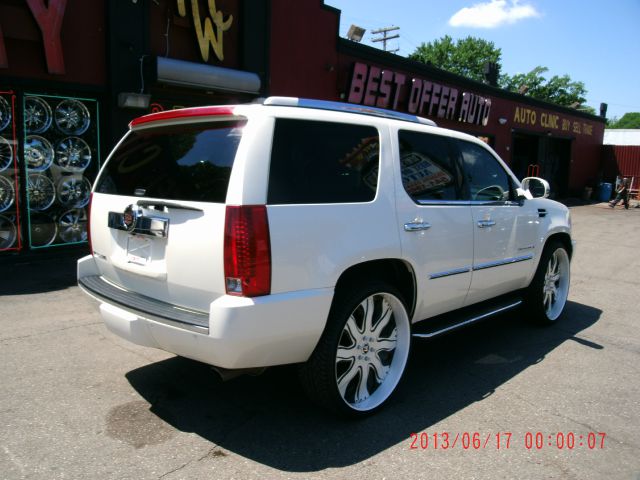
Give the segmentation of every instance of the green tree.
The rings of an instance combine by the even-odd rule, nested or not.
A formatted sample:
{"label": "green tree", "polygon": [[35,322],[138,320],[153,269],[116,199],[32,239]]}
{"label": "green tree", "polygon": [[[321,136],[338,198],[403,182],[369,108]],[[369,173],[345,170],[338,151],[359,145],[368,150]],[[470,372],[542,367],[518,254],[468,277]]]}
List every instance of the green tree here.
{"label": "green tree", "polygon": [[[446,35],[429,43],[422,43],[408,58],[425,63],[429,63],[437,67],[477,81],[483,81],[485,64],[489,62],[496,63],[499,72],[501,68],[501,49],[496,47],[494,43],[480,38],[470,36],[454,41],[450,36]],[[498,82],[501,87],[507,90],[517,92],[545,101],[567,107],[571,107],[592,114],[597,114],[594,108],[585,105],[587,91],[583,82],[573,80],[566,74],[561,76],[555,75],[548,79],[544,76],[548,71],[548,67],[538,66],[527,73],[511,75],[507,74],[500,74]]]}
{"label": "green tree", "polygon": [[614,118],[608,121],[607,128],[614,129],[640,129],[640,112],[628,112],[623,115],[620,119],[614,117]]}
{"label": "green tree", "polygon": [[429,63],[439,68],[479,81],[484,81],[484,63],[491,62],[500,65],[501,57],[501,49],[495,47],[493,42],[470,36],[454,41],[448,34],[441,38],[427,43],[422,43],[408,58],[425,63]]}
{"label": "green tree", "polygon": [[594,109],[590,107],[585,107],[586,98],[587,91],[583,82],[578,81],[574,81],[566,74],[561,76],[555,75],[548,79],[543,75],[548,71],[548,67],[536,66],[529,73],[511,75],[506,74],[502,75],[499,82],[501,87],[507,90],[521,93],[528,96],[541,100],[557,104],[562,106],[576,108],[591,113],[595,113]]}

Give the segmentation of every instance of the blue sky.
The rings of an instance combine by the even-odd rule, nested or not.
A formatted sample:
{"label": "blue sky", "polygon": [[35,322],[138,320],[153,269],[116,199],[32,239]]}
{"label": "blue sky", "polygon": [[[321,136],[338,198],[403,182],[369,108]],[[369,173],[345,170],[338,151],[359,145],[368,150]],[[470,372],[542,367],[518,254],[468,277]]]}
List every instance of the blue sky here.
{"label": "blue sky", "polygon": [[398,54],[405,56],[411,53],[423,42],[428,42],[448,34],[455,39],[470,35],[491,41],[502,50],[502,71],[511,74],[528,72],[537,65],[549,67],[547,77],[568,74],[572,79],[584,82],[588,91],[587,104],[599,111],[600,102],[608,103],[608,117],[621,117],[625,112],[640,111],[640,0],[579,1],[575,0],[385,0],[325,0],[326,4],[342,10],[340,35],[345,36],[350,25],[355,24],[367,29],[363,43],[381,48],[381,43],[371,43],[371,30],[389,26],[400,26],[400,39],[391,41],[388,48],[400,48]]}

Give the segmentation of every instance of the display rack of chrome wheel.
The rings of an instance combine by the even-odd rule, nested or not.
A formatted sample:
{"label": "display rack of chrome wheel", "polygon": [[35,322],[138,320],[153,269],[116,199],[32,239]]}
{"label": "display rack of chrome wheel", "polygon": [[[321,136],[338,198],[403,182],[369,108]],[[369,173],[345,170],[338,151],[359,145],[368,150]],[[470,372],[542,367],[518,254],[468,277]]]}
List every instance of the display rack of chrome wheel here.
{"label": "display rack of chrome wheel", "polygon": [[16,96],[12,90],[3,91],[0,84],[0,253],[18,250],[20,249],[20,232],[19,197],[20,192],[18,168],[16,154],[15,101]]}
{"label": "display rack of chrome wheel", "polygon": [[98,104],[96,100],[49,95],[25,93],[23,99],[23,111],[24,133],[22,163],[25,174],[29,241],[30,248],[39,248],[83,243],[87,241],[87,211],[92,185],[99,168],[99,155]]}

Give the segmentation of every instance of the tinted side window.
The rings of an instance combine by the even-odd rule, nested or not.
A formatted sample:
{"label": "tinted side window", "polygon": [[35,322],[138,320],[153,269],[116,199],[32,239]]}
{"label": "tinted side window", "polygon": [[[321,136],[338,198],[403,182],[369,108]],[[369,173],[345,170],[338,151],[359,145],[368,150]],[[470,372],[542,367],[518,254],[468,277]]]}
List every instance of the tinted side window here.
{"label": "tinted side window", "polygon": [[271,159],[268,195],[268,204],[279,204],[349,203],[372,201],[375,197],[377,186],[379,158],[379,137],[377,129],[368,126],[288,119],[276,119]]}
{"label": "tinted side window", "polygon": [[506,201],[510,199],[510,193],[511,185],[509,177],[504,169],[492,155],[482,147],[472,143],[464,141],[458,141],[458,143],[462,156],[466,182],[469,189],[470,199],[476,201]]}
{"label": "tinted side window", "polygon": [[458,200],[460,196],[461,177],[450,145],[450,140],[445,137],[430,134],[400,130],[399,135],[399,142],[402,179],[405,190],[413,200]]}
{"label": "tinted side window", "polygon": [[220,203],[225,202],[230,175],[245,122],[216,122],[188,125],[179,125],[154,128],[131,132],[114,152],[98,180],[96,191],[102,193],[131,196],[135,195],[173,200],[201,201]]}

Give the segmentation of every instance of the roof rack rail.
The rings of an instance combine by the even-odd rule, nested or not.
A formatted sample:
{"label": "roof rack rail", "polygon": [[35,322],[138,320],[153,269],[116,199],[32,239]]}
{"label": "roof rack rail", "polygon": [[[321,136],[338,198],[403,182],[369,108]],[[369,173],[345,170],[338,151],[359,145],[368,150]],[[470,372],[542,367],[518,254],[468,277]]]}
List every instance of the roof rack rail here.
{"label": "roof rack rail", "polygon": [[284,97],[274,96],[266,98],[262,102],[263,105],[272,106],[280,106],[299,107],[343,112],[375,116],[433,126],[438,126],[434,121],[414,115],[378,108],[348,103],[310,99],[291,97]]}

